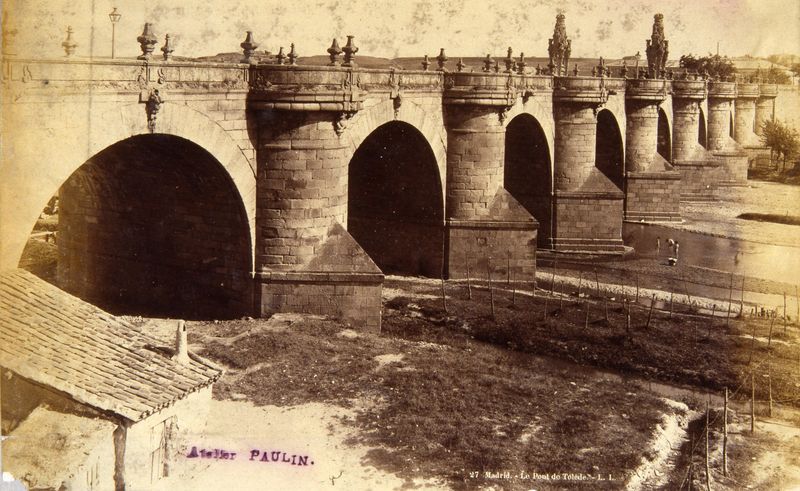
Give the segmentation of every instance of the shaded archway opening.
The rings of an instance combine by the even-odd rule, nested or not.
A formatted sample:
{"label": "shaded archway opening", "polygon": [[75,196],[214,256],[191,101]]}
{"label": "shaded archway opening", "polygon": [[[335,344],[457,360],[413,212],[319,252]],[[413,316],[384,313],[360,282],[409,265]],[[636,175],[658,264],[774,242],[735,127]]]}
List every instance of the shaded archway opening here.
{"label": "shaded archway opening", "polygon": [[706,149],[707,145],[707,140],[706,123],[704,113],[701,107],[699,110],[699,120],[698,137],[698,141],[699,145]]}
{"label": "shaded archway opening", "polygon": [[658,115],[657,140],[657,153],[667,161],[671,162],[672,158],[671,149],[672,149],[670,129],[668,120],[664,110],[659,108]]}
{"label": "shaded archway opening", "polygon": [[601,110],[597,116],[597,127],[595,151],[595,167],[599,170],[618,188],[622,191],[624,184],[624,167],[622,139],[620,130],[616,120],[612,113],[607,110]]}
{"label": "shaded archway opening", "polygon": [[393,121],[378,127],[359,146],[349,164],[348,201],[348,231],[384,273],[440,277],[443,273],[444,225],[443,199],[438,168],[434,154],[426,139],[416,128],[405,122]]}
{"label": "shaded archway opening", "polygon": [[[67,291],[115,314],[178,317],[192,319],[235,317],[250,313],[252,306],[250,236],[244,206],[233,182],[216,159],[199,146],[182,138],[166,135],[140,135],[118,142],[95,155],[71,175],[58,191],[57,231],[53,237],[57,242],[56,284]],[[30,240],[20,266],[31,257]]]}
{"label": "shaded archway opening", "polygon": [[552,180],[551,160],[545,133],[537,120],[529,114],[520,114],[510,121],[506,128],[505,140],[504,187],[539,223],[538,243],[539,247],[552,247],[549,242],[552,238]]}
{"label": "shaded archway opening", "polygon": [[729,134],[730,138],[734,139],[734,116],[732,112],[729,115]]}

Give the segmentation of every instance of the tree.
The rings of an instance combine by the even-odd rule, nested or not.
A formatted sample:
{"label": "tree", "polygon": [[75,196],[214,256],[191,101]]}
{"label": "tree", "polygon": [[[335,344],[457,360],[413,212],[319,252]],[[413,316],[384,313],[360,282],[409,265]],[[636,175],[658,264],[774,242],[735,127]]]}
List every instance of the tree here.
{"label": "tree", "polygon": [[800,154],[800,136],[796,129],[790,127],[782,123],[778,120],[767,120],[762,125],[762,130],[761,141],[775,153],[780,158],[782,155],[783,163],[783,167],[782,171],[786,171],[786,165],[787,159],[791,159]]}
{"label": "tree", "polygon": [[696,57],[691,54],[680,56],[679,66],[689,72],[694,72],[700,74],[706,74],[715,79],[724,80],[734,76],[736,70],[732,62],[727,56],[713,55],[710,54],[704,57]]}
{"label": "tree", "polygon": [[772,65],[766,72],[757,71],[756,78],[759,82],[775,84],[791,84],[791,78],[785,71],[778,68]]}

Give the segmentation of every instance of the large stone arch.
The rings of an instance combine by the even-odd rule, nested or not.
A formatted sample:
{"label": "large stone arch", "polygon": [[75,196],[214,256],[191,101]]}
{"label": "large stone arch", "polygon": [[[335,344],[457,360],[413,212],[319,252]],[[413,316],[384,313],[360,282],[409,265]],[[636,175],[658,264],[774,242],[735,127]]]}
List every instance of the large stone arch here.
{"label": "large stone arch", "polygon": [[398,121],[406,123],[418,130],[428,143],[433,152],[439,172],[439,177],[443,196],[446,192],[446,169],[447,155],[446,146],[447,138],[441,113],[437,114],[431,114],[413,100],[405,99],[396,112],[393,100],[389,99],[371,105],[357,113],[349,123],[345,135],[349,141],[350,150],[346,158],[350,160],[364,140],[378,128],[383,125],[392,121]]}
{"label": "large stone arch", "polygon": [[703,107],[700,107],[699,111],[698,124],[698,143],[701,147],[706,148],[707,146],[707,123]]}
{"label": "large stone arch", "polygon": [[555,124],[553,116],[553,108],[552,97],[548,95],[547,97],[537,95],[526,100],[519,98],[504,114],[504,125],[505,127],[520,114],[527,114],[533,117],[541,127],[547,142],[547,150],[551,158],[550,176],[554,174],[554,157]]}
{"label": "large stone arch", "polygon": [[444,197],[439,169],[433,150],[424,135],[415,127],[404,121],[392,120],[377,127],[361,142],[348,165],[348,197],[347,228],[351,235],[385,273],[418,275],[437,277],[443,274],[445,234],[444,225]]}
{"label": "large stone arch", "polygon": [[624,151],[624,137],[617,119],[613,112],[607,109],[601,109],[597,114],[597,130],[595,146],[595,167],[620,190],[624,189],[625,170]]}
{"label": "large stone arch", "polygon": [[672,135],[671,126],[668,114],[663,108],[659,107],[658,110],[657,137],[657,153],[663,157],[667,161],[671,163],[672,159]]}
{"label": "large stone arch", "polygon": [[506,122],[504,176],[504,187],[539,223],[538,244],[542,247],[550,247],[552,237],[553,189],[552,159],[545,132],[540,122],[528,112],[522,112]]}
{"label": "large stone arch", "polygon": [[[125,104],[95,103],[90,99],[88,103],[54,102],[48,105],[21,104],[10,109],[4,117],[4,124],[11,122],[18,127],[25,127],[25,131],[14,132],[4,141],[3,156],[3,167],[0,174],[0,270],[17,266],[27,239],[42,209],[63,183],[80,167],[98,153],[116,143],[138,135],[150,134],[144,103]],[[203,113],[180,104],[164,102],[157,115],[154,133],[176,136],[196,144],[215,158],[228,175],[240,197],[248,221],[250,247],[252,251],[254,241],[256,177],[254,169],[241,149],[222,127]]]}

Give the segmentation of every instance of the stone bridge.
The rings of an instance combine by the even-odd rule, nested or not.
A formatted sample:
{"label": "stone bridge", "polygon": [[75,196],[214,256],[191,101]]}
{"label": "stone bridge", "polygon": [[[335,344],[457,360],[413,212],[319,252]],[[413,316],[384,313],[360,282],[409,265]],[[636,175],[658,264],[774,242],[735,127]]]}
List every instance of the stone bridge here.
{"label": "stone bridge", "polygon": [[[567,71],[570,50],[552,53],[565,38],[562,17],[558,18],[549,70],[529,70],[521,57],[469,69],[461,61],[452,72],[441,55],[438,70],[363,69],[348,51],[342,64],[334,51],[330,67],[250,62],[247,44],[243,63],[183,62],[146,56],[142,60],[78,59],[43,60],[3,58],[3,158],[0,178],[0,268],[16,268],[38,215],[54,193],[60,195],[58,281],[61,287],[99,305],[125,309],[161,309],[179,315],[266,315],[279,310],[335,315],[366,328],[379,328],[383,272],[453,278],[486,274],[487,269],[522,280],[532,279],[536,246],[563,251],[621,252],[623,221],[680,221],[680,199],[713,199],[718,186],[746,181],[748,148],[758,148],[755,129],[774,113],[775,86],[671,77],[654,61],[645,75],[614,77],[601,61],[591,77]],[[665,44],[654,32],[653,45]]]}

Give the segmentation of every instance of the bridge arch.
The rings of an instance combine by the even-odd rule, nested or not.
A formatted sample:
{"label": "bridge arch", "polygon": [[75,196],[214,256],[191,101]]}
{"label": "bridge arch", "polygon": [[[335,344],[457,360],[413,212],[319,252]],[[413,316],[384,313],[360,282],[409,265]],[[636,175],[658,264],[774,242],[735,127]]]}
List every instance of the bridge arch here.
{"label": "bridge arch", "polygon": [[348,172],[348,200],[347,227],[350,234],[385,273],[405,274],[438,277],[443,273],[444,248],[444,193],[435,154],[426,137],[415,127],[405,121],[389,121],[379,126],[361,141],[350,162]]}
{"label": "bridge arch", "polygon": [[237,189],[227,172],[209,152],[190,140],[165,134],[142,134],[117,142],[94,155],[68,178],[59,189],[57,282],[60,287],[111,312],[188,318],[233,317],[250,314],[252,309],[252,250],[246,213]]}
{"label": "bridge arch", "polygon": [[699,108],[699,113],[698,141],[699,145],[706,149],[707,146],[707,128],[705,115],[704,111],[702,107]]}
{"label": "bridge arch", "polygon": [[624,154],[623,139],[617,119],[612,112],[606,109],[602,109],[597,114],[597,129],[595,147],[595,167],[613,183],[619,190],[623,190],[625,173],[624,162]]}
{"label": "bridge arch", "polygon": [[552,199],[553,185],[552,160],[546,135],[540,123],[533,115],[523,112],[506,123],[504,175],[504,187],[539,223],[538,240],[540,247],[550,247],[548,241],[552,239]]}
{"label": "bridge arch", "polygon": [[446,193],[445,185],[447,155],[446,150],[446,133],[440,108],[438,114],[427,111],[420,105],[411,100],[404,100],[396,111],[394,101],[389,99],[370,106],[356,114],[348,125],[345,136],[349,138],[351,159],[364,141],[368,137],[378,128],[388,123],[396,121],[406,123],[418,131],[421,136],[425,139],[433,153],[436,165],[437,165],[442,194]]}
{"label": "bridge arch", "polygon": [[[106,148],[132,137],[150,134],[144,104],[98,104],[95,108],[91,103],[87,106],[53,105],[45,113],[36,105],[19,109],[16,115],[19,121],[29,123],[31,131],[13,133],[19,139],[5,141],[4,160],[9,166],[2,170],[0,214],[0,233],[4,237],[0,244],[0,269],[16,267],[31,230],[41,211],[63,183],[81,166]],[[250,250],[254,241],[256,177],[253,166],[236,143],[220,125],[201,112],[180,104],[164,102],[157,115],[155,134],[170,135],[196,144],[214,158],[229,177],[243,206],[248,226]],[[83,119],[74,117],[83,110],[90,117]]]}
{"label": "bridge arch", "polygon": [[663,108],[659,108],[658,111],[657,136],[657,153],[668,162],[672,162],[672,144],[670,123],[667,115]]}

